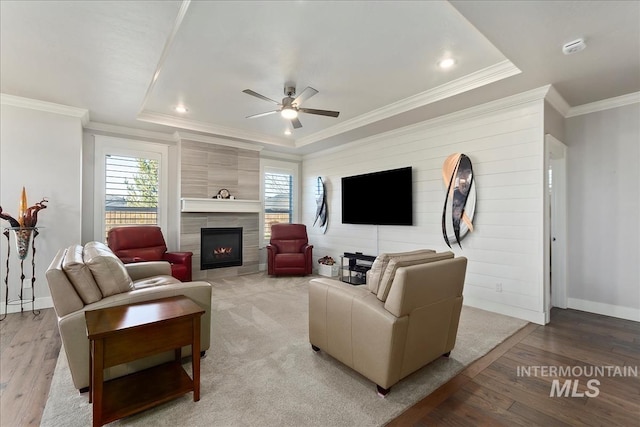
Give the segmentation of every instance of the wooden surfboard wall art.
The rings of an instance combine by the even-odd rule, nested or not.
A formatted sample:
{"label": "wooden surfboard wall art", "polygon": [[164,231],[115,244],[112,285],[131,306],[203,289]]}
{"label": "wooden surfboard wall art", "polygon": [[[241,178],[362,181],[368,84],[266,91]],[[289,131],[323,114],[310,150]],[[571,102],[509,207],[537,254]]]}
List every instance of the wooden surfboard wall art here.
{"label": "wooden surfboard wall art", "polygon": [[317,206],[315,219],[313,223],[314,227],[317,223],[321,229],[323,234],[326,233],[328,222],[328,209],[326,197],[326,188],[324,183],[321,177],[317,177],[316,196],[316,202]]}
{"label": "wooden surfboard wall art", "polygon": [[[471,160],[464,154],[456,153],[451,155],[444,161],[442,173],[443,180],[447,189],[442,216],[442,230],[444,239],[449,248],[451,248],[451,242],[457,243],[461,249],[461,241],[469,231],[473,232],[473,225],[472,223],[475,211],[476,199],[476,190],[474,185],[474,178]],[[446,215],[448,211],[451,215]]]}

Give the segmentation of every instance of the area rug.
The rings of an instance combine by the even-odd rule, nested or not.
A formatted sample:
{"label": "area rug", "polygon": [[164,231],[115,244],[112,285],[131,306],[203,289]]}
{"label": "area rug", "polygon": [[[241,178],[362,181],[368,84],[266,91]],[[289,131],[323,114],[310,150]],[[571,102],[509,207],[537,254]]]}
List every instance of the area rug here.
{"label": "area rug", "polygon": [[[112,425],[166,426],[380,426],[391,420],[451,378],[472,362],[485,354],[525,325],[525,321],[469,307],[463,307],[456,345],[449,358],[440,358],[395,385],[385,400],[378,397],[373,383],[325,354],[312,352],[308,339],[308,278],[271,278],[263,273],[216,280],[213,284],[212,327],[212,346],[201,364],[201,401],[193,402],[192,393],[141,413],[118,421]],[[65,354],[62,349],[54,374],[49,395],[41,422],[41,426],[86,426],[91,424],[92,414],[87,394],[80,395],[73,386]],[[185,368],[190,373],[190,364],[186,363]]]}

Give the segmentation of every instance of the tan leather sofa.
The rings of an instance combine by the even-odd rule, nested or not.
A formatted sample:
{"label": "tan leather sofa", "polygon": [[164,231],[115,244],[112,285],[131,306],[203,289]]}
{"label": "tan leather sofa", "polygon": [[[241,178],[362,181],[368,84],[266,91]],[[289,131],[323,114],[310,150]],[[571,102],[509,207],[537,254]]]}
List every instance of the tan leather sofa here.
{"label": "tan leather sofa", "polygon": [[367,285],[355,286],[328,278],[315,278],[310,281],[309,294],[309,338],[314,351],[322,350],[377,384],[379,395],[385,396],[391,387],[405,377],[441,356],[448,356],[455,344],[463,298],[462,294],[466,271],[467,259],[463,257],[454,258],[453,252],[436,253],[430,249],[396,254],[383,254],[377,257],[369,273]]}
{"label": "tan leather sofa", "polygon": [[[86,331],[85,311],[182,295],[188,297],[206,310],[201,319],[201,351],[206,351],[210,346],[211,310],[211,285],[207,282],[187,282],[183,283],[171,276],[170,263],[163,261],[135,263],[124,265],[107,246],[99,242],[90,242],[83,246],[75,245],[59,250],[47,270],[46,275],[55,310],[58,318],[58,326],[75,388],[84,391],[89,387],[89,342]],[[105,380],[118,377],[169,361],[175,356],[172,351],[105,369]],[[185,346],[182,351],[183,357],[191,354],[191,346]]]}

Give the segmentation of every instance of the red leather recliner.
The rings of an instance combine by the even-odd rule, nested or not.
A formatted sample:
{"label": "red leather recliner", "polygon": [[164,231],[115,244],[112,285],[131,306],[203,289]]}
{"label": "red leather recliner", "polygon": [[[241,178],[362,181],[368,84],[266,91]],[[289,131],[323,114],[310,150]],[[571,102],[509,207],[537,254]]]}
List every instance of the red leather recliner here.
{"label": "red leather recliner", "polygon": [[308,244],[308,238],[305,224],[298,224],[281,223],[272,225],[270,242],[267,246],[268,254],[268,275],[307,275],[312,273],[312,252],[313,246]]}
{"label": "red leather recliner", "polygon": [[168,261],[171,265],[172,276],[183,282],[188,282],[192,280],[192,252],[167,252],[167,247],[159,226],[124,226],[111,228],[108,233],[108,245],[115,255],[125,263],[130,263],[148,261]]}

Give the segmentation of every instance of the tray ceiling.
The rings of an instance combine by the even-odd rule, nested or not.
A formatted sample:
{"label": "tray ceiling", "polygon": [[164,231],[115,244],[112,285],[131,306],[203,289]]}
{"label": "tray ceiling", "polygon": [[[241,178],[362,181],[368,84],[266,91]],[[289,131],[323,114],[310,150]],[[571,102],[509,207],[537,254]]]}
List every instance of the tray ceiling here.
{"label": "tray ceiling", "polygon": [[[88,109],[94,122],[167,132],[181,129],[304,153],[327,146],[326,142],[343,143],[371,132],[380,132],[459,108],[553,83],[567,100],[584,103],[639,90],[640,42],[638,2],[545,2],[347,1],[343,2],[297,1],[139,1],[117,2],[91,1],[57,2],[4,2],[0,4],[1,89],[3,93]],[[338,118],[301,114],[302,129],[295,129],[278,114],[251,119],[244,117],[272,110],[277,106],[241,92],[247,88],[280,102],[285,85],[295,85],[299,94],[308,85],[320,92],[305,102],[303,107],[341,111]],[[579,36],[587,37],[587,50],[572,57],[561,55],[561,44]],[[621,70],[617,78],[598,89],[590,88],[590,77],[606,70]],[[627,49],[628,57],[613,65],[600,60],[611,52],[611,44]],[[455,66],[444,71],[436,63],[444,57],[455,58]],[[189,109],[182,115],[174,110],[178,103]]]}

